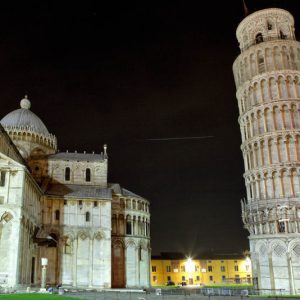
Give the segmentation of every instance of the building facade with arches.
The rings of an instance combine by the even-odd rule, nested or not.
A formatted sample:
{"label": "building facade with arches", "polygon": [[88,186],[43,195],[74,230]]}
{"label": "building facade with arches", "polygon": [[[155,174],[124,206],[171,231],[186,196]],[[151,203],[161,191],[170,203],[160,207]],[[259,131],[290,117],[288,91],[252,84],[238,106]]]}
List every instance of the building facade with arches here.
{"label": "building facade with arches", "polygon": [[65,286],[101,288],[135,288],[150,287],[150,262],[151,258],[150,241],[150,220],[149,201],[140,196],[125,189],[118,184],[107,182],[108,158],[106,144],[101,153],[57,152],[57,138],[49,133],[42,120],[30,110],[31,102],[25,97],[21,102],[21,107],[2,118],[0,128],[0,285],[12,287],[23,285],[38,285],[41,281],[41,257],[48,258],[47,277],[47,284],[52,285],[61,284]]}
{"label": "building facade with arches", "polygon": [[300,289],[300,186],[299,182],[300,166],[300,43],[296,41],[293,16],[283,9],[271,8],[255,12],[246,17],[238,26],[236,33],[241,52],[233,64],[233,72],[237,90],[236,95],[238,100],[239,114],[239,121],[242,139],[241,149],[243,154],[245,171],[244,175],[247,195],[247,199],[242,200],[242,217],[245,227],[249,232],[250,247],[252,263],[253,276],[258,287],[262,289],[283,289],[289,293],[294,294]]}

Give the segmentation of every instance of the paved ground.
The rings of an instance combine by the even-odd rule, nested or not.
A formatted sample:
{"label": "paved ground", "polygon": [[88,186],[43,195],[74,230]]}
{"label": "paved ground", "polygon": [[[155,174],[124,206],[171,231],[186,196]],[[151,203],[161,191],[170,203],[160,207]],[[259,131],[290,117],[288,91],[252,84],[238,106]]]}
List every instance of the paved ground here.
{"label": "paved ground", "polygon": [[184,294],[178,295],[172,294],[174,295],[156,295],[155,293],[151,293],[125,292],[80,292],[78,293],[68,293],[64,295],[68,297],[92,300],[240,300],[245,299],[243,300],[250,299],[246,297],[236,296],[214,296],[194,295]]}

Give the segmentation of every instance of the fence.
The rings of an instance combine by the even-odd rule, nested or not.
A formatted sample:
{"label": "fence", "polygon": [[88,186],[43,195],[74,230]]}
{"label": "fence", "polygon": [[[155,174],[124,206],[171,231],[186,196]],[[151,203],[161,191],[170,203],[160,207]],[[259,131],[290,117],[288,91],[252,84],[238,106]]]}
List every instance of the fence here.
{"label": "fence", "polygon": [[247,296],[264,295],[269,298],[269,295],[276,295],[277,300],[281,298],[279,297],[287,294],[285,290],[268,290],[266,289],[262,290],[250,289],[228,288],[183,288],[161,289],[148,289],[142,292],[134,291],[97,291],[68,291],[63,295],[67,297],[91,300],[200,300],[198,299],[207,300],[228,300],[230,296],[230,300],[244,300]]}

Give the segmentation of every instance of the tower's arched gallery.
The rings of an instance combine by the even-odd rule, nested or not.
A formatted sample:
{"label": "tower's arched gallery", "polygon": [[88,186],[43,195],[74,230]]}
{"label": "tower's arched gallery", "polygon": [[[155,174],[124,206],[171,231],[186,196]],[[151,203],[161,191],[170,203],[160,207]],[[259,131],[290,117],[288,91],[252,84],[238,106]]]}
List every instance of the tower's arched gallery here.
{"label": "tower's arched gallery", "polygon": [[247,193],[247,200],[242,201],[242,215],[243,221],[250,234],[249,238],[253,272],[253,277],[257,279],[257,286],[262,289],[283,289],[290,293],[298,292],[300,288],[300,186],[299,182],[300,166],[300,43],[296,41],[294,30],[294,19],[290,13],[281,9],[272,8],[255,12],[246,17],[239,25],[236,32],[241,51],[233,66],[239,110],[239,121],[242,138],[241,150],[243,154],[245,169],[244,175]]}
{"label": "tower's arched gallery", "polygon": [[79,287],[109,288],[114,287],[148,287],[150,282],[150,224],[149,201],[123,188],[118,184],[111,184],[107,182],[108,159],[106,145],[101,154],[85,153],[57,152],[57,141],[55,136],[49,133],[42,120],[30,110],[30,101],[25,97],[21,102],[21,107],[7,114],[0,122],[0,285],[6,285],[10,287],[21,285],[38,284],[41,278],[41,257],[48,258],[47,284],[60,284]]}

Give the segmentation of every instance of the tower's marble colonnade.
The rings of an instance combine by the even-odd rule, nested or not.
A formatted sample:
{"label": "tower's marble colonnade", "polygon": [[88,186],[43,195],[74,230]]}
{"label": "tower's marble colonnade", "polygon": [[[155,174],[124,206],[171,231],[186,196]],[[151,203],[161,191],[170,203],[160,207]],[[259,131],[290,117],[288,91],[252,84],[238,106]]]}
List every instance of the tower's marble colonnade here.
{"label": "tower's marble colonnade", "polygon": [[291,14],[285,10],[272,8],[259,11],[252,14],[245,18],[239,25],[236,32],[241,51],[233,66],[240,117],[239,121],[242,138],[241,150],[243,154],[245,169],[244,175],[247,193],[247,200],[242,202],[242,215],[245,226],[249,231],[250,246],[253,268],[253,277],[256,277],[259,288],[266,289],[284,289],[294,294],[300,287],[300,187],[299,183],[300,165],[300,43],[295,40],[294,27],[294,20]]}

